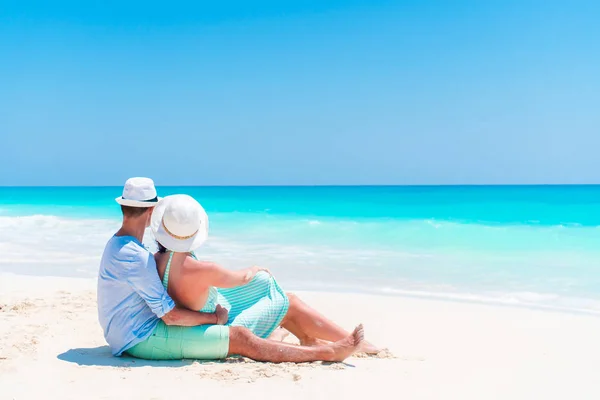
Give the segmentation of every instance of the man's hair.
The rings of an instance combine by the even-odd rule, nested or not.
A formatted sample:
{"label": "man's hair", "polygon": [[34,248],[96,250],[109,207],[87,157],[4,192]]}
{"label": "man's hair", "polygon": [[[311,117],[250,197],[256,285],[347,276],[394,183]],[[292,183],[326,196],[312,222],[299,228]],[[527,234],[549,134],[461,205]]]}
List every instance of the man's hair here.
{"label": "man's hair", "polygon": [[140,216],[144,214],[148,209],[149,208],[143,207],[137,207],[125,206],[121,205],[121,209],[124,217],[135,218]]}

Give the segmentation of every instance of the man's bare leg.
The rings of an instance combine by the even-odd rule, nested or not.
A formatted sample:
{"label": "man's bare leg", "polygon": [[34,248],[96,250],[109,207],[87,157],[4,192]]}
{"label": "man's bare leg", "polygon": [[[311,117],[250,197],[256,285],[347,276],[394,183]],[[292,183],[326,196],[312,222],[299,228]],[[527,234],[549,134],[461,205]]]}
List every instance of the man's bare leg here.
{"label": "man's bare leg", "polygon": [[[318,345],[322,345],[324,341],[335,342],[341,340],[350,334],[339,326],[305,303],[292,293],[287,293],[289,300],[289,309],[283,321],[282,326],[289,331],[299,339],[302,345],[313,346]],[[359,350],[364,352],[373,354],[379,352],[378,348],[364,340]]]}
{"label": "man's bare leg", "polygon": [[327,345],[308,347],[289,344],[262,339],[256,336],[246,328],[238,327],[230,327],[230,334],[229,355],[241,355],[259,361],[272,362],[276,363],[285,362],[305,362],[320,361],[341,362],[356,352],[358,348],[364,339],[364,333],[362,325],[359,325],[352,333],[343,339]]}

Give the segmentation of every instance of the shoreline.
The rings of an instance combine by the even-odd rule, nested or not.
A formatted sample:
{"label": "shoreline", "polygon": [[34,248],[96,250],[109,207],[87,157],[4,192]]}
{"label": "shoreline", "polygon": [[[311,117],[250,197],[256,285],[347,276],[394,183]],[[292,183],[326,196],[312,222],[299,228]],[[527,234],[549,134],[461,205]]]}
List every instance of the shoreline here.
{"label": "shoreline", "polygon": [[[482,295],[461,293],[445,293],[425,292],[395,289],[390,290],[372,291],[367,290],[363,291],[353,290],[355,288],[332,288],[320,290],[316,289],[298,289],[291,285],[289,292],[309,294],[336,295],[345,295],[390,298],[409,299],[426,301],[472,305],[478,305],[501,308],[516,309],[571,315],[580,315],[600,318],[600,310],[580,308],[573,308],[540,304],[524,303],[520,303],[490,299],[485,299]],[[18,278],[23,277],[38,279],[62,279],[78,281],[85,281],[89,284],[93,283],[94,289],[98,278],[94,277],[85,277],[54,275],[24,274],[4,271],[0,271],[0,281],[14,277]],[[600,301],[595,299],[575,298],[578,300]],[[0,290],[2,286],[0,283]]]}

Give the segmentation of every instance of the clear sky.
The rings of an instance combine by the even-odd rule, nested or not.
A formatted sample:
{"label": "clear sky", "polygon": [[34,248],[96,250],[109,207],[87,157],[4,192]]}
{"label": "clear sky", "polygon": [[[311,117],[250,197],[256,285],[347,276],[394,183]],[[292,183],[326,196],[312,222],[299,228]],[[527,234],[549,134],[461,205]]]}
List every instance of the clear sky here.
{"label": "clear sky", "polygon": [[457,1],[336,1],[44,1],[0,1],[0,185],[121,185],[128,176],[148,175],[161,185],[302,184],[433,184],[600,183],[600,1]]}

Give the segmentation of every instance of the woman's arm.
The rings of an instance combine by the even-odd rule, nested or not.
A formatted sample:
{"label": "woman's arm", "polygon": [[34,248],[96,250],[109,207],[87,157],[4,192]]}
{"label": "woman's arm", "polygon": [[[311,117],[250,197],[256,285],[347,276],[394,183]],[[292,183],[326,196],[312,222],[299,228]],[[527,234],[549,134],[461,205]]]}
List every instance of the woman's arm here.
{"label": "woman's arm", "polygon": [[195,279],[199,279],[206,283],[206,285],[222,288],[230,288],[244,285],[250,282],[259,271],[265,271],[270,273],[268,269],[255,266],[237,271],[228,270],[215,263],[204,261],[199,261],[188,257],[184,263],[193,263],[191,266],[195,272]]}

